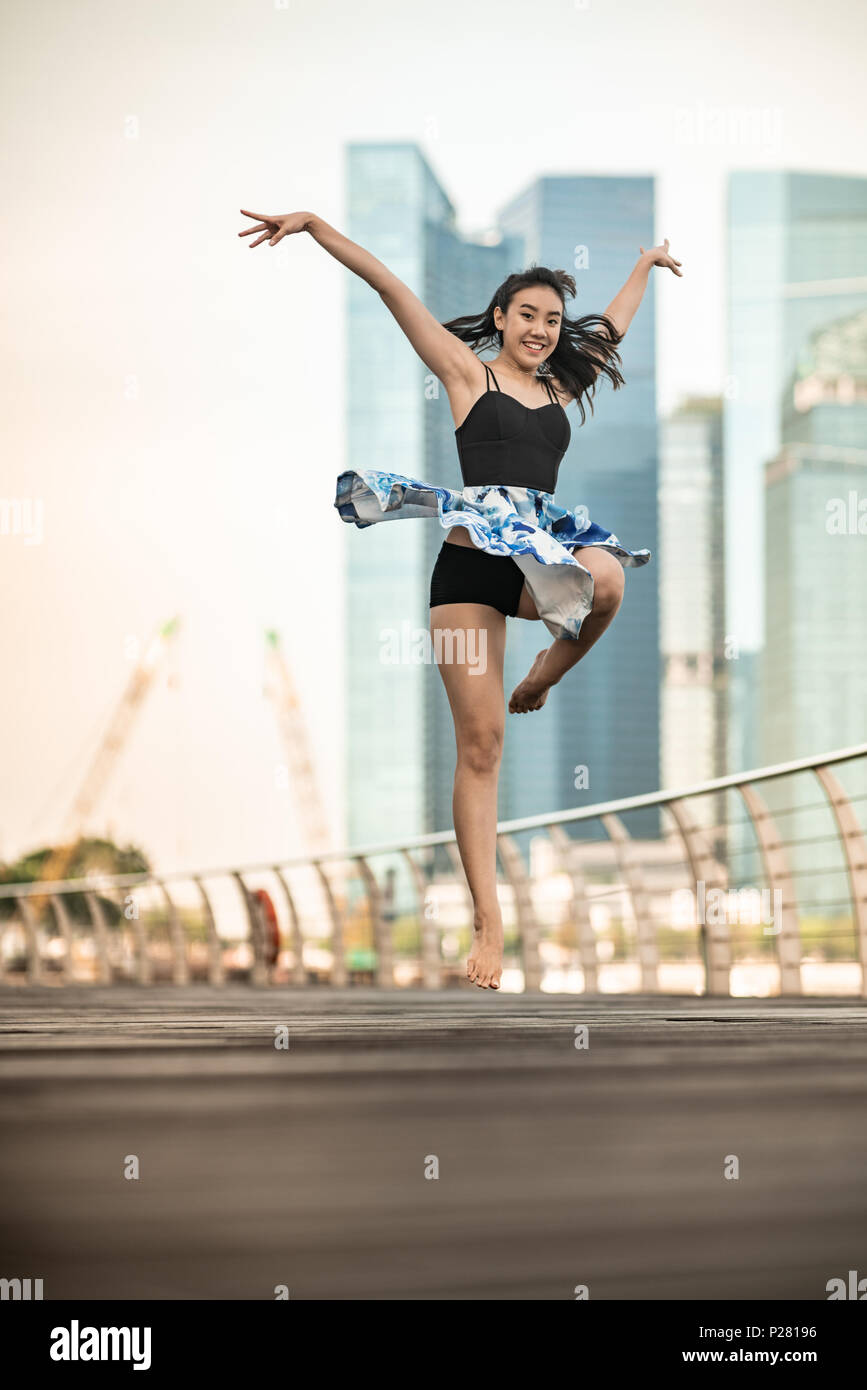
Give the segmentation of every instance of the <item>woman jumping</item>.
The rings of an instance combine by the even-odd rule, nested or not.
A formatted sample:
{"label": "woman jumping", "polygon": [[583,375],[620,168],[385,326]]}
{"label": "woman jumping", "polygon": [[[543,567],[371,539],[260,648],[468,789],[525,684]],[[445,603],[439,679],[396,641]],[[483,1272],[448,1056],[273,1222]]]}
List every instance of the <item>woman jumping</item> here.
{"label": "woman jumping", "polygon": [[[645,251],[604,314],[568,319],[564,305],[577,291],[572,275],[536,265],[506,278],[483,312],[440,324],[414,293],[379,260],[310,211],[270,216],[240,210],[256,223],[238,234],[275,246],[286,236],[306,231],[328,252],[377,291],[426,367],[441,381],[449,398],[464,487],[458,492],[391,472],[349,470],[338,477],[335,504],[342,519],[362,527],[392,518],[437,517],[446,534],[430,579],[430,626],[435,652],[484,652],[486,660],[437,660],[454,720],[457,756],[453,801],[454,828],[474,907],[474,940],[467,964],[467,977],[482,988],[500,988],[504,933],[498,900],[496,862],[497,788],[504,733],[504,664],[506,616],[543,621],[553,638],[509,697],[510,713],[541,710],[551,689],[580,660],[610,624],[622,601],[625,567],[648,563],[650,551],[625,549],[615,535],[589,519],[583,506],[567,511],[553,501],[559,466],[572,437],[565,406],[575,400],[583,425],[600,374],[616,389],[625,384],[617,349],[641,301],[653,265],[683,273],[669,253],[669,242]],[[474,348],[498,348],[492,361],[481,362]]]}

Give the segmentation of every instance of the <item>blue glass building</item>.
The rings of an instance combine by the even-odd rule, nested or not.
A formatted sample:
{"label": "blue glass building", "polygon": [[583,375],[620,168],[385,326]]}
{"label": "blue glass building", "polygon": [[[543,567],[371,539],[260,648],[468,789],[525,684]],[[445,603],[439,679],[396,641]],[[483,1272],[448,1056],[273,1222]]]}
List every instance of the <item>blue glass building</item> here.
{"label": "blue glass building", "polygon": [[[725,690],[728,667],[725,650],[724,521],[723,504],[721,400],[717,397],[688,399],[662,422],[660,456],[660,585],[662,680],[662,786],[675,789],[723,775],[725,762]],[[703,802],[694,809],[697,815],[708,809]]]}
{"label": "blue glass building", "polygon": [[[815,330],[867,306],[867,178],[782,171],[732,172],[728,192],[728,357],[724,419],[727,556],[727,632],[742,651],[759,651],[765,639],[765,467],[780,451],[785,390]],[[730,719],[729,764],[732,771],[754,765],[749,748],[760,720],[760,692],[741,689],[739,706]],[[752,663],[757,673],[763,663]]]}
{"label": "blue glass building", "polygon": [[774,763],[860,743],[867,727],[867,547],[867,309],[815,332],[790,382],[783,417],[781,452],[765,468],[765,521],[767,637],[762,659],[761,700],[762,760]]}
{"label": "blue glass building", "polygon": [[[571,316],[604,310],[626,278],[642,245],[651,244],[655,225],[652,178],[543,178],[500,213],[501,240],[494,246],[473,243],[458,235],[453,205],[415,144],[354,144],[347,151],[348,235],[377,256],[414,290],[440,321],[483,309],[506,276],[533,261],[575,273],[580,297],[566,307]],[[361,844],[450,827],[455,751],[451,714],[439,675],[431,664],[385,660],[389,634],[427,632],[429,577],[445,533],[432,521],[404,521],[363,530],[346,528],[348,843]],[[505,819],[656,789],[659,784],[659,684],[657,572],[652,564],[627,573],[627,596],[615,622],[595,649],[553,692],[541,714],[508,716],[498,813]],[[348,468],[381,467],[448,486],[461,485],[453,422],[445,391],[418,358],[375,292],[356,277],[347,277]],[[572,406],[573,441],[561,467],[557,496],[564,505],[582,505],[632,549],[657,545],[657,459],[654,362],[653,280],[622,349],[628,389],[615,395],[601,386],[594,418],[581,430]],[[506,697],[550,637],[542,623],[509,620]],[[635,833],[656,834],[657,816],[649,812],[630,826]],[[589,768],[590,784],[585,792],[575,789],[575,767]]]}
{"label": "blue glass building", "polygon": [[[429,576],[445,533],[434,520],[405,520],[361,530],[346,526],[347,719],[347,840],[350,845],[399,838],[450,827],[455,745],[451,714],[436,666],[412,659],[418,633],[429,631]],[[487,301],[512,264],[515,248],[507,242],[491,247],[466,242],[455,230],[455,210],[416,144],[354,144],[347,148],[348,235],[376,255],[415,292],[441,323]],[[347,277],[347,356],[348,402],[346,467],[377,467],[459,488],[460,473],[449,401],[440,383],[427,370],[374,290],[353,275]],[[399,661],[388,660],[390,634],[402,653]]]}
{"label": "blue glass building", "polygon": [[[513,716],[503,761],[511,814],[518,817],[652,791],[660,786],[660,687],[658,569],[653,560],[646,567],[627,571],[625,600],[613,623],[587,657],[551,693],[542,715]],[[585,504],[592,518],[614,532],[628,548],[657,550],[657,443],[654,280],[653,275],[621,349],[626,388],[614,394],[603,381],[597,392],[594,415],[581,428],[575,406],[569,407],[573,440],[560,468],[556,500],[569,507]],[[652,177],[584,176],[541,177],[500,211],[499,226],[522,242],[522,267],[533,262],[569,271],[577,280],[578,296],[566,306],[570,317],[603,312],[625,281],[639,255],[639,245],[654,245],[654,181]],[[549,638],[541,624],[511,623],[507,677],[514,685]],[[630,819],[633,834],[657,834],[657,814],[649,810]],[[589,786],[576,789],[576,769],[587,767]]]}

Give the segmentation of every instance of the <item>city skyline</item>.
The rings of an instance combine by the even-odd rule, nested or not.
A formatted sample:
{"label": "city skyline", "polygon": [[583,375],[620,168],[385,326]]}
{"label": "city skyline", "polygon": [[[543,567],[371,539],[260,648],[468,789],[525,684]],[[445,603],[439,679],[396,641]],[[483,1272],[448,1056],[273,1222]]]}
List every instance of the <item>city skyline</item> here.
{"label": "city skyline", "polygon": [[[657,356],[662,414],[688,395],[717,393],[724,378],[724,192],[728,168],[761,167],[863,173],[858,36],[866,19],[842,6],[770,5],[757,24],[753,8],[735,5],[722,15],[676,12],[676,38],[658,33],[654,17],[636,5],[576,9],[558,36],[522,35],[520,54],[535,72],[556,53],[570,80],[547,85],[545,139],[530,125],[503,138],[502,33],[523,23],[523,10],[509,3],[478,13],[468,33],[465,12],[445,4],[434,27],[397,12],[370,15],[275,9],[254,13],[211,4],[149,7],[148,19],[99,2],[59,10],[38,2],[4,15],[6,69],[1,106],[10,132],[3,154],[7,187],[24,190],[36,214],[14,239],[7,206],[7,324],[2,357],[8,396],[4,496],[44,502],[44,540],[37,546],[7,535],[0,542],[3,594],[0,639],[17,664],[1,696],[4,725],[10,731],[0,812],[0,854],[8,858],[52,838],[103,723],[130,673],[129,650],[175,612],[184,622],[175,687],[161,683],[134,734],[96,823],[143,844],[160,867],[288,855],[302,844],[279,774],[285,758],[262,688],[264,630],[279,628],[294,659],[333,820],[340,821],[346,758],[341,735],[343,549],[331,492],[343,455],[343,302],[348,274],[308,241],[250,255],[237,238],[240,205],[311,206],[343,230],[343,149],[354,139],[417,141],[453,198],[463,234],[482,237],[503,205],[536,177],[558,173],[654,174],[658,190],[657,235],[669,235],[684,265],[684,280],[660,297]],[[455,32],[467,66],[490,68],[494,103],[488,117],[469,121],[451,99]],[[317,65],[292,62],[303,44],[327,46],[333,86],[325,102]],[[634,38],[613,107],[608,74],[621,55],[624,23]],[[396,25],[414,58],[402,67],[387,59]],[[355,81],[361,42],[369,52],[365,83]],[[389,318],[373,295],[376,334]],[[100,32],[101,50],[82,43],[85,32]]]}
{"label": "city skyline", "polygon": [[[527,185],[498,215],[499,245],[484,248],[466,242],[455,229],[453,204],[416,145],[353,144],[348,151],[350,236],[386,262],[443,322],[482,305],[516,264],[568,265],[603,309],[615,296],[629,272],[628,247],[651,239],[654,220],[654,181],[613,176],[540,178]],[[347,542],[347,842],[442,830],[450,824],[455,752],[451,716],[441,681],[431,665],[382,660],[383,637],[408,624],[412,631],[427,631],[429,576],[445,533],[435,521],[351,531]],[[595,649],[592,660],[555,692],[545,716],[510,722],[497,800],[501,820],[657,789],[659,778],[658,574],[652,565],[630,576],[627,601],[612,633]],[[653,276],[621,350],[627,387],[612,400],[604,382],[583,428],[571,408],[572,440],[560,467],[556,497],[567,507],[586,505],[590,516],[631,548],[657,549],[657,435],[654,352],[656,280]],[[447,395],[411,351],[396,324],[376,335],[377,307],[363,284],[350,282],[347,295],[349,396],[346,468],[381,468],[459,490],[462,485]],[[538,624],[512,619],[507,622],[505,677],[509,690],[524,676],[547,634]],[[583,227],[587,245],[574,246],[574,227]],[[652,834],[655,816],[641,817]]]}
{"label": "city skyline", "polygon": [[727,228],[727,372],[724,395],[725,498],[727,515],[734,521],[727,533],[727,631],[739,648],[758,650],[764,644],[764,605],[755,598],[764,591],[763,534],[764,503],[763,468],[779,449],[784,392],[813,332],[867,305],[867,178],[780,169],[771,171],[733,171],[729,177]]}

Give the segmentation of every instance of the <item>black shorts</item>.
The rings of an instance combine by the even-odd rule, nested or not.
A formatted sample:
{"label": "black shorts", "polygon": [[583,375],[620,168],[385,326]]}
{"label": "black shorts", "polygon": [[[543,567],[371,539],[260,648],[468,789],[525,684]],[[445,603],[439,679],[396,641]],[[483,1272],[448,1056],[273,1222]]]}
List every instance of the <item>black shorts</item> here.
{"label": "black shorts", "polygon": [[467,546],[444,541],[432,572],[430,586],[430,607],[454,603],[475,603],[490,606],[508,616],[516,617],[524,580],[523,574],[513,559],[508,556],[491,555],[473,545]]}

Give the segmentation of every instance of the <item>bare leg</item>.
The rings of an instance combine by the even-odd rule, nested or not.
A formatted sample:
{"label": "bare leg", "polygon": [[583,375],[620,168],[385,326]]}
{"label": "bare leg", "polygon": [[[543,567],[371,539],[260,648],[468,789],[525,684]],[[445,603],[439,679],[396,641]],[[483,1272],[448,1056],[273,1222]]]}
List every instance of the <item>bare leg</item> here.
{"label": "bare leg", "polygon": [[[439,669],[451,707],[455,730],[457,757],[453,799],[453,818],[458,846],[474,905],[474,941],[467,964],[467,977],[481,987],[499,988],[502,970],[503,930],[496,885],[497,788],[505,724],[503,677],[506,625],[504,614],[485,605],[462,603],[438,605],[430,609],[430,628]],[[475,663],[460,657],[462,651],[472,656]]]}
{"label": "bare leg", "polygon": [[[550,647],[539,652],[527,675],[512,692],[509,703],[511,713],[536,711],[544,705],[550,687],[558,682],[590,649],[612,621],[621,604],[624,590],[624,573],[620,562],[606,551],[589,547],[573,547],[573,553],[581,549],[580,563],[594,575],[594,596],[592,609],[583,622],[577,639],[556,638]],[[538,618],[538,611],[524,588],[517,617]]]}

